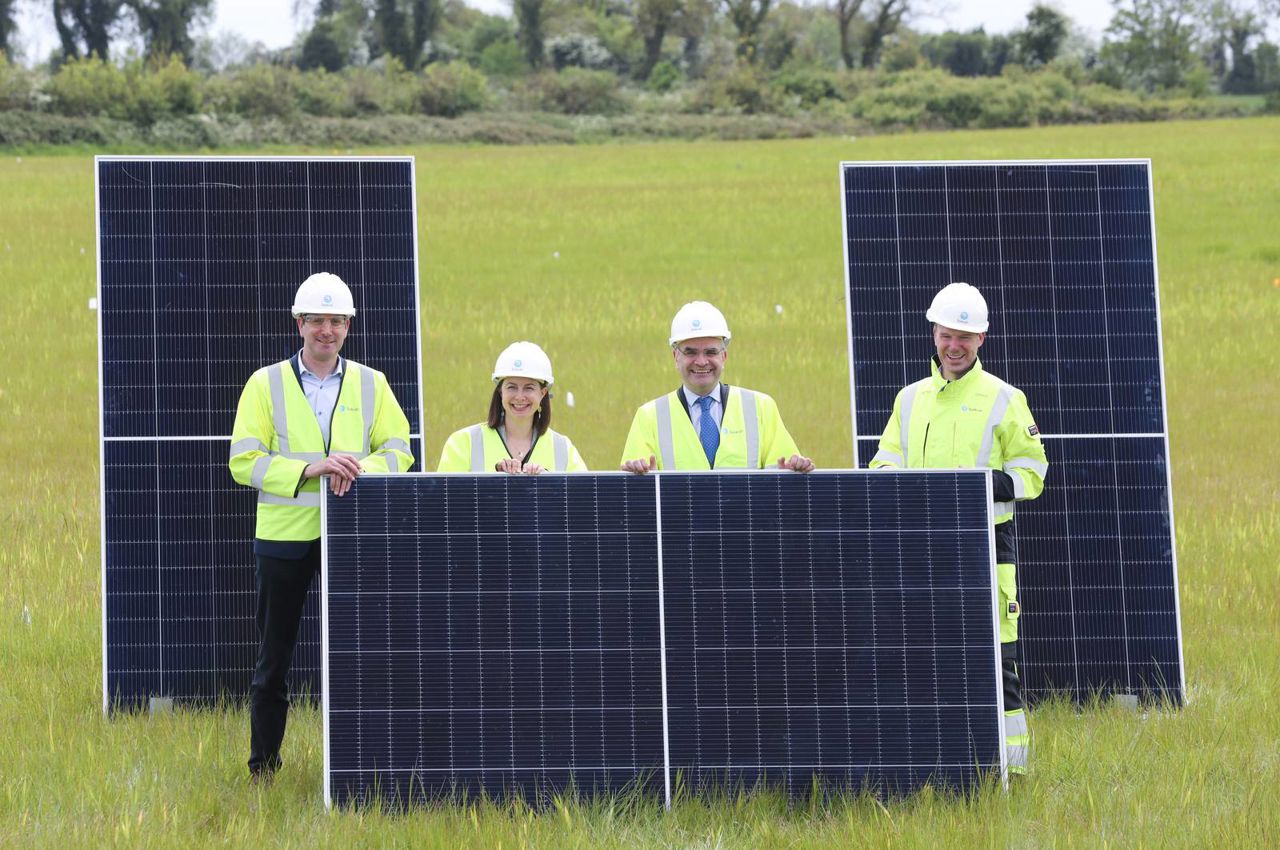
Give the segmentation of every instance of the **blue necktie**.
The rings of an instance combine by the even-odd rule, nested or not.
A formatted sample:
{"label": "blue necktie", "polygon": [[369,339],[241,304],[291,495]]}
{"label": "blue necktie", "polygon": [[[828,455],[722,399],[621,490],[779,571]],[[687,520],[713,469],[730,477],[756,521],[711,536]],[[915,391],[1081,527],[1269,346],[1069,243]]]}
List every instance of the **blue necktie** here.
{"label": "blue necktie", "polygon": [[699,426],[699,439],[709,464],[714,468],[714,461],[720,440],[718,427],[711,413],[711,406],[713,399],[709,395],[698,398],[697,403],[701,409],[701,416]]}

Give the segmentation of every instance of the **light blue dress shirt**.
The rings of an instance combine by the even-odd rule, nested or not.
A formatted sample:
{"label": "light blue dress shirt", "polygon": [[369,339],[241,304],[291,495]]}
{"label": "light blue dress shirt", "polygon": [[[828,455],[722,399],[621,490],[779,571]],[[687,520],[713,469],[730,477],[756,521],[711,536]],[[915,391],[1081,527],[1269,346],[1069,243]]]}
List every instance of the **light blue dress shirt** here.
{"label": "light blue dress shirt", "polygon": [[[699,395],[693,392],[687,387],[681,387],[690,411],[691,419],[696,434],[701,434],[702,409],[698,404]],[[721,386],[718,382],[709,394],[712,400],[710,407],[710,413],[718,430],[722,422],[723,414],[722,405],[720,401],[721,393]]]}
{"label": "light blue dress shirt", "polygon": [[330,441],[330,429],[332,416],[339,394],[345,362],[343,358],[339,357],[335,369],[323,380],[307,369],[300,353],[298,362],[302,389],[307,401],[314,413],[321,430],[326,447]]}

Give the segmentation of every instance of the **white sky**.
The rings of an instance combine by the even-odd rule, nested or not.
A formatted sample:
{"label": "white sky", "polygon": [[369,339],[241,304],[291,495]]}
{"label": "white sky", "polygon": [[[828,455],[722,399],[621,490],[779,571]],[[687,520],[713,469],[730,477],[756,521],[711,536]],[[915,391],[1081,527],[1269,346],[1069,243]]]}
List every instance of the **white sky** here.
{"label": "white sky", "polygon": [[[292,12],[295,0],[215,0],[215,18],[209,32],[216,34],[225,31],[237,33],[251,42],[258,41],[270,48],[285,46],[293,41],[298,27]],[[952,29],[964,31],[983,25],[988,33],[1003,33],[1024,25],[1026,12],[1034,5],[1035,0],[924,0],[919,6],[929,5],[934,11],[927,16],[917,16],[911,24],[918,29],[936,32]],[[19,37],[28,62],[46,57],[58,44],[48,0],[23,0],[19,5]],[[1110,20],[1112,12],[1111,0],[1050,0],[1050,4],[1059,8],[1096,39]],[[466,0],[468,4],[492,13],[509,14],[511,0]]]}

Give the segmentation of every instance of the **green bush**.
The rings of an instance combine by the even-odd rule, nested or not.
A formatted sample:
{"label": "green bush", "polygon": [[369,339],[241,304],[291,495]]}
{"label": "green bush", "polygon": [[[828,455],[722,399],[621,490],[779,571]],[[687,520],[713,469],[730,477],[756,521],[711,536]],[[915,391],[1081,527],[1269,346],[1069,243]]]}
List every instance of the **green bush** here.
{"label": "green bush", "polygon": [[16,65],[10,62],[4,52],[0,49],[0,111],[30,108],[35,90],[33,75],[20,65]]}
{"label": "green bush", "polygon": [[350,117],[355,114],[347,80],[341,73],[329,73],[323,67],[297,75],[296,102],[299,110],[308,115]]}
{"label": "green bush", "polygon": [[755,69],[746,65],[738,64],[722,75],[704,80],[700,86],[693,91],[686,105],[686,110],[695,113],[745,114],[749,115],[782,113],[786,111],[785,99],[781,91],[773,86]]}
{"label": "green bush", "polygon": [[418,81],[395,57],[386,57],[382,68],[367,67],[350,69],[346,72],[350,102],[353,114],[410,114],[416,109]]}
{"label": "green bush", "polygon": [[683,80],[683,73],[671,62],[665,59],[660,61],[654,66],[645,82],[646,87],[651,91],[659,93],[666,93],[678,85]]}
{"label": "green bush", "polygon": [[479,69],[489,77],[514,78],[522,74],[526,69],[524,54],[513,37],[488,44],[479,55]]}
{"label": "green bush", "polygon": [[775,77],[775,84],[782,92],[798,101],[801,106],[812,107],[825,100],[841,99],[841,90],[838,84],[838,75],[832,72],[802,68],[785,69]]}
{"label": "green bush", "polygon": [[200,78],[175,57],[146,64],[136,61],[120,67],[93,57],[66,62],[49,81],[50,110],[65,116],[101,116],[149,124],[166,117],[188,115],[199,111],[202,101]]}
{"label": "green bush", "polygon": [[251,118],[287,118],[296,114],[299,108],[298,93],[303,75],[293,68],[267,64],[255,64],[225,75],[212,78],[206,86],[206,99],[218,114],[234,114]]}
{"label": "green bush", "polygon": [[448,117],[455,117],[464,113],[483,109],[489,101],[488,83],[484,75],[463,62],[429,65],[418,82],[416,102],[420,111],[428,115]]}
{"label": "green bush", "polygon": [[95,56],[82,59],[74,59],[64,63],[48,84],[51,110],[58,114],[73,117],[102,116],[123,119],[129,117],[130,83],[122,69]]}
{"label": "green bush", "polygon": [[615,114],[626,110],[626,102],[620,93],[618,79],[613,73],[605,71],[594,71],[578,68],[567,68],[561,72],[537,74],[526,79],[518,89],[522,98],[532,108],[571,115],[592,114]]}
{"label": "green bush", "polygon": [[126,75],[130,80],[132,96],[128,118],[146,125],[165,118],[190,115],[200,112],[203,97],[200,76],[186,68],[179,58],[171,57],[166,61],[148,66],[132,65],[128,67]]}

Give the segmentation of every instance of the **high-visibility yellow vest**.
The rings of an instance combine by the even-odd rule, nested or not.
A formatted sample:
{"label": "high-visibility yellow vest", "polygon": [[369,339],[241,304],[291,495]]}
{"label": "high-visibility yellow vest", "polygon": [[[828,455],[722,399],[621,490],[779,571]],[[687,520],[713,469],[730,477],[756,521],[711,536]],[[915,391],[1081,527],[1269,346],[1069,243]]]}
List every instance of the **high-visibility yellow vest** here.
{"label": "high-visibility yellow vest", "polygon": [[[479,423],[452,433],[446,442],[437,468],[437,472],[495,472],[495,465],[511,456],[498,430],[488,427],[487,423]],[[588,468],[578,451],[567,437],[549,428],[535,443],[528,462],[539,465],[546,470],[560,472],[587,472]]]}
{"label": "high-visibility yellow vest", "polygon": [[1007,473],[1013,482],[1013,501],[995,501],[993,512],[999,549],[1007,549],[997,566],[1002,642],[1015,641],[1020,607],[1017,601],[1016,567],[1011,561],[1012,530],[1008,546],[1001,547],[1001,526],[1014,518],[1014,502],[1033,499],[1042,493],[1048,465],[1045,451],[1024,393],[984,370],[979,360],[963,377],[950,382],[942,376],[935,358],[930,376],[900,390],[870,468],[989,468]]}
{"label": "high-visibility yellow vest", "polygon": [[[1042,492],[1048,465],[1044,448],[1023,392],[985,371],[978,360],[964,376],[954,381],[946,380],[933,360],[931,376],[906,387],[896,396],[892,414],[881,437],[878,451],[870,464],[871,468],[957,468],[987,467],[1007,472],[1013,479],[1015,501],[1034,499]],[[1007,522],[1014,514],[1014,501],[995,503],[995,523]]]}
{"label": "high-visibility yellow vest", "polygon": [[303,479],[303,472],[310,463],[330,455],[347,455],[358,458],[364,472],[397,472],[406,470],[413,462],[409,441],[409,424],[382,372],[345,359],[343,378],[330,423],[330,442],[326,448],[320,426],[301,388],[291,360],[287,360],[257,370],[248,381],[240,397],[232,433],[229,466],[235,481],[258,489],[256,538],[272,541],[309,541],[320,537],[320,479]]}
{"label": "high-visibility yellow vest", "polygon": [[[800,453],[779,414],[775,401],[767,394],[724,384],[728,392],[724,399],[719,444],[715,457],[714,469],[757,469],[774,466],[780,458],[787,458]],[[688,413],[682,404],[678,390],[646,403],[637,410],[622,454],[622,464],[630,460],[656,458],[659,470],[712,470]]]}

